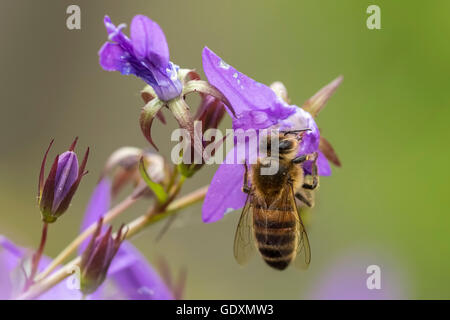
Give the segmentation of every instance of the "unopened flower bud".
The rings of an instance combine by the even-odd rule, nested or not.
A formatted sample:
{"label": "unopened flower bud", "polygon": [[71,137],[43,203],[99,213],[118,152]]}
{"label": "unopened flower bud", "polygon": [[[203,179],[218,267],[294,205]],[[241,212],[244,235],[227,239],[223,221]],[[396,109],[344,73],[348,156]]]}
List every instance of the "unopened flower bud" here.
{"label": "unopened flower bud", "polygon": [[38,202],[41,212],[43,221],[47,223],[53,222],[66,211],[70,204],[71,200],[77,189],[82,178],[87,172],[84,171],[87,161],[89,152],[89,148],[87,149],[83,160],[80,167],[77,156],[74,151],[78,139],[75,139],[68,151],[56,156],[47,179],[44,182],[44,174],[46,159],[49,151],[53,143],[53,139],[48,148],[41,165],[38,188]]}
{"label": "unopened flower bud", "polygon": [[80,265],[81,273],[80,289],[85,295],[93,293],[103,282],[105,280],[109,267],[121,244],[124,240],[126,236],[126,232],[123,231],[124,225],[120,227],[115,237],[112,236],[112,227],[109,227],[106,232],[102,232],[103,219],[101,218],[97,224],[97,228],[90,241],[87,247],[83,253]]}
{"label": "unopened flower bud", "polygon": [[208,95],[203,97],[202,102],[198,110],[197,114],[195,118],[202,122],[202,126],[203,134],[207,130],[213,128],[217,129],[226,112],[225,106],[223,102],[216,98]]}
{"label": "unopened flower bud", "polygon": [[[217,140],[216,138],[207,141],[203,139],[205,132],[210,129],[217,129],[226,112],[225,105],[222,101],[212,96],[202,94],[202,101],[195,117],[195,120],[200,122],[200,125],[196,122],[194,130],[198,133],[199,139],[201,141],[195,141],[193,146],[191,144],[190,159],[183,155],[183,161],[179,164],[179,168],[182,174],[188,177],[190,177],[203,166],[208,159],[205,159],[202,151],[211,144],[215,147],[213,150],[218,147],[223,143],[223,139]],[[195,162],[196,152],[201,161],[200,163]],[[210,155],[214,157],[214,153]]]}
{"label": "unopened flower bud", "polygon": [[[158,154],[150,152],[134,147],[121,147],[112,153],[108,159],[101,175],[100,180],[107,175],[112,179],[112,187],[111,191],[113,198],[126,186],[130,184],[135,187],[144,182],[139,171],[139,162],[142,156],[144,159],[146,172],[152,181],[164,185],[168,184],[169,168],[165,162],[163,157]],[[147,195],[153,195],[149,189]]]}

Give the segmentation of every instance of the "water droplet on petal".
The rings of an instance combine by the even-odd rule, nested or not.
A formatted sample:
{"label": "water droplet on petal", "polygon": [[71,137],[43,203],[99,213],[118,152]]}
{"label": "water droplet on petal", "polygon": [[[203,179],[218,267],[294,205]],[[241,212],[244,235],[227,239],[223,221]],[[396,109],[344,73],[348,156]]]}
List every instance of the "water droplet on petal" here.
{"label": "water droplet on petal", "polygon": [[236,80],[238,77],[238,73],[234,73],[233,76]]}
{"label": "water droplet on petal", "polygon": [[171,62],[169,62],[169,66],[166,69],[166,74],[169,75],[169,76],[172,81],[176,81],[178,78],[178,74],[179,66]]}
{"label": "water droplet on petal", "polygon": [[221,60],[219,62],[219,67],[223,69],[227,70],[230,68],[230,64],[229,66],[225,61]]}
{"label": "water droplet on petal", "polygon": [[141,287],[138,289],[138,293],[142,295],[150,296],[154,295],[154,291],[151,289],[147,287]]}
{"label": "water droplet on petal", "polygon": [[251,112],[251,115],[255,124],[262,124],[268,120],[268,115],[263,111],[255,111]]}

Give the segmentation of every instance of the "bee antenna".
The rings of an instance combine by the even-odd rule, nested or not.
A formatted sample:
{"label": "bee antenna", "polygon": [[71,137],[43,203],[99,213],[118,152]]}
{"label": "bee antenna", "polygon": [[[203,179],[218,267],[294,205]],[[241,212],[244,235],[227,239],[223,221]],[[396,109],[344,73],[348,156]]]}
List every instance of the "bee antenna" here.
{"label": "bee antenna", "polygon": [[308,128],[306,129],[291,130],[287,131],[281,131],[282,134],[283,132],[285,136],[288,134],[293,134],[303,132],[310,131],[312,130]]}

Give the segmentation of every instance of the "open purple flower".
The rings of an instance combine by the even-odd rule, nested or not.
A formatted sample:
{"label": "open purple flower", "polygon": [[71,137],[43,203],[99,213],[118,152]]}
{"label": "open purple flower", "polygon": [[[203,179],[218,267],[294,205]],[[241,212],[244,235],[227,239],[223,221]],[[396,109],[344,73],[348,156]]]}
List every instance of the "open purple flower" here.
{"label": "open purple flower", "polygon": [[143,80],[152,87],[160,100],[164,101],[168,101],[180,95],[182,90],[182,85],[177,76],[178,67],[169,61],[169,51],[165,36],[162,30],[158,24],[147,17],[142,15],[136,15],[131,22],[130,33],[131,40],[122,31],[125,27],[124,23],[116,27],[108,16],[105,16],[104,22],[110,42],[106,42],[99,51],[100,64],[105,71],[118,71],[125,75],[133,74]]}
{"label": "open purple flower", "polygon": [[83,176],[88,172],[84,172],[87,161],[89,152],[88,147],[81,165],[79,166],[77,155],[73,152],[78,139],[75,139],[68,151],[56,156],[49,174],[44,183],[44,172],[47,155],[53,143],[52,140],[44,156],[41,166],[38,188],[38,201],[42,215],[43,222],[52,223],[67,210]]}
{"label": "open purple flower", "polygon": [[[235,114],[230,114],[233,121],[233,129],[257,129],[311,129],[304,134],[298,151],[299,155],[309,154],[314,152],[318,152],[317,166],[319,175],[331,175],[331,170],[327,159],[336,163],[337,157],[329,144],[320,137],[320,132],[313,118],[320,110],[342,80],[339,78],[321,90],[301,108],[287,102],[287,94],[276,94],[276,90],[258,82],[241,73],[225,62],[211,50],[205,47],[202,54],[204,71],[210,83],[223,93],[233,107]],[[246,195],[241,191],[244,172],[244,166],[240,164],[225,164],[230,162],[226,160],[219,168],[213,178],[204,202],[202,211],[204,223],[214,222],[222,218],[226,212],[241,208],[245,203]],[[307,174],[311,172],[311,163],[306,162],[304,168]],[[329,147],[326,153],[322,153],[320,145]],[[235,150],[231,150],[227,157],[235,157]],[[334,155],[334,159],[329,155]]]}

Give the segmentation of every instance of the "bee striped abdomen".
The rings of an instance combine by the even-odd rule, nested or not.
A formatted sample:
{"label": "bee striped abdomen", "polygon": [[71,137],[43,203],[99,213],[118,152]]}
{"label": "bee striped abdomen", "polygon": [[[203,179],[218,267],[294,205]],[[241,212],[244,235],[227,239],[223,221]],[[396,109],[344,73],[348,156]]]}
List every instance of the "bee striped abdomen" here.
{"label": "bee striped abdomen", "polygon": [[288,211],[282,210],[270,210],[255,207],[253,217],[255,237],[259,251],[267,264],[274,268],[281,270],[285,269],[294,258],[297,248],[297,221],[294,215]]}

